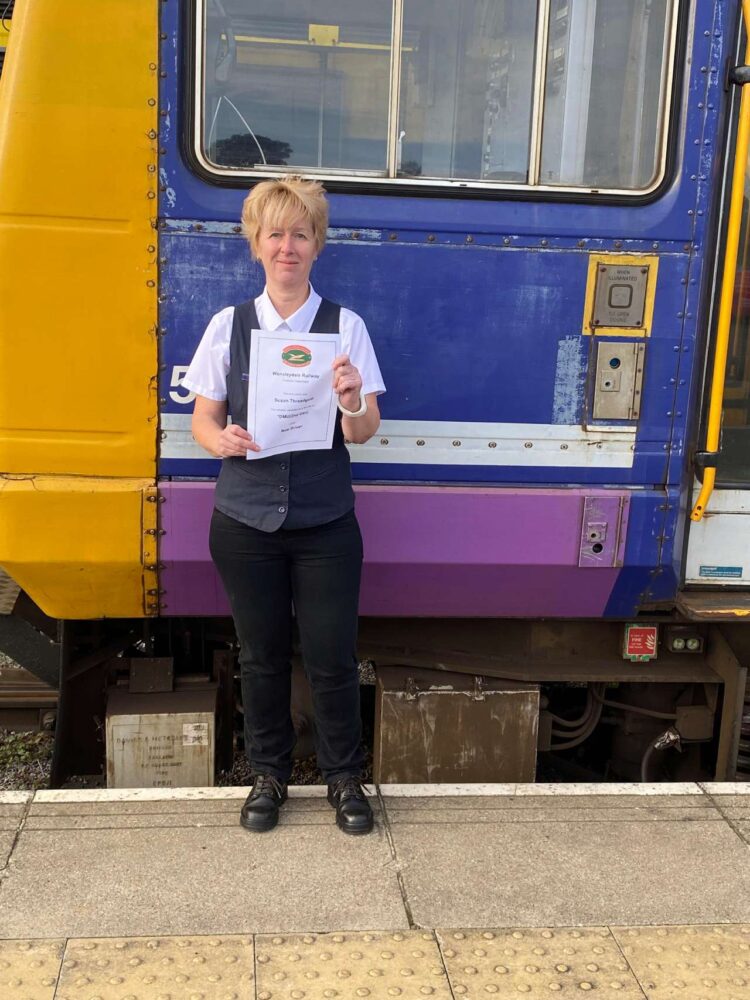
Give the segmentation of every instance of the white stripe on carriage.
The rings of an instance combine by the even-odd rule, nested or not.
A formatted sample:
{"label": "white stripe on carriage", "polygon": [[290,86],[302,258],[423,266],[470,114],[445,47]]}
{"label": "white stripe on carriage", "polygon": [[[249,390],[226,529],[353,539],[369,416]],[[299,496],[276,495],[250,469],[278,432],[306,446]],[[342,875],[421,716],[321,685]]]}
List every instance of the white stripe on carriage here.
{"label": "white stripe on carriage", "polygon": [[[636,427],[600,426],[588,431],[580,427],[554,424],[495,423],[432,421],[383,420],[377,434],[365,445],[349,445],[353,463],[506,467],[601,468],[633,468]],[[163,459],[204,460],[208,455],[193,441],[190,431],[190,414],[166,413],[161,416],[162,439],[160,453]]]}

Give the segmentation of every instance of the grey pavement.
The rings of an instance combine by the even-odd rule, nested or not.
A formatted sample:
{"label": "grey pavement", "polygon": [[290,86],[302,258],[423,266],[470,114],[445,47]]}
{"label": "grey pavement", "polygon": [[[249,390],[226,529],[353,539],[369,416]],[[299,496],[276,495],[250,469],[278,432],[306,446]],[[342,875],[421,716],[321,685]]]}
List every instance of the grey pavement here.
{"label": "grey pavement", "polygon": [[28,797],[0,795],[0,939],[68,938],[389,930],[448,927],[566,927],[749,922],[750,918],[750,785],[382,787],[373,799],[377,826],[372,836],[348,838],[334,826],[333,813],[318,789],[294,789],[276,830],[262,835],[246,833],[237,822],[245,789],[40,792]]}
{"label": "grey pavement", "polygon": [[31,796],[15,793],[0,793],[0,872],[6,866],[13,848],[17,833]]}

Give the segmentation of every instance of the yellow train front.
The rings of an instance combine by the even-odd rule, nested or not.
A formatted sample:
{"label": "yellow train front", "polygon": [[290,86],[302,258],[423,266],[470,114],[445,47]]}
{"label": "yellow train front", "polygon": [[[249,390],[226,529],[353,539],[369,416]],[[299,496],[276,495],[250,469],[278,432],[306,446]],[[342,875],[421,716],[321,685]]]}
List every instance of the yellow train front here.
{"label": "yellow train front", "polygon": [[[749,612],[750,546],[748,431],[750,380],[743,201],[749,108],[739,113],[744,71],[724,74],[743,37],[741,3],[677,0],[493,0],[360,2],[293,0],[281,8],[265,0],[16,1],[0,85],[0,264],[4,278],[0,327],[0,561],[7,578],[6,604],[49,628],[60,622],[61,696],[53,783],[103,769],[105,720],[131,712],[216,718],[216,764],[231,763],[234,701],[233,632],[206,542],[217,464],[191,441],[184,372],[210,315],[261,290],[237,222],[243,196],[257,179],[293,171],[323,179],[332,202],[328,246],[312,275],[317,286],[366,317],[388,388],[377,438],[351,450],[366,557],[362,599],[362,651],[381,666],[377,690],[376,749],[398,745],[411,720],[386,713],[389,697],[427,706],[435,667],[465,676],[467,698],[480,707],[492,677],[513,719],[513,690],[528,691],[522,753],[509,765],[519,732],[501,737],[483,721],[484,779],[532,779],[538,749],[565,774],[729,777],[748,755],[741,741],[745,630],[721,631],[716,622],[741,623]],[[435,761],[458,759],[451,739],[472,743],[471,722],[447,726],[443,749],[411,748],[405,770],[376,755],[381,780],[417,780],[420,774],[467,777]],[[162,767],[154,782],[180,782]]]}

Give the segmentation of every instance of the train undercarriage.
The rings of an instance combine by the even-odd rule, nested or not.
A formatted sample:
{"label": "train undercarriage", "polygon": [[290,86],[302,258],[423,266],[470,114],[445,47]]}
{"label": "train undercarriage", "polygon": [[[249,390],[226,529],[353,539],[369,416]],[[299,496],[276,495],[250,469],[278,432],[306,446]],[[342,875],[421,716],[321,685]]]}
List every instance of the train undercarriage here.
{"label": "train undercarriage", "polygon": [[[747,687],[750,640],[742,623],[690,621],[675,612],[660,611],[633,622],[362,618],[359,646],[363,728],[377,783],[447,782],[732,780],[750,776],[750,691]],[[36,677],[39,691],[26,691],[26,701],[6,683],[0,686],[0,722],[25,728],[55,728],[52,787],[84,781],[116,786],[135,782],[166,786],[188,784],[203,772],[206,785],[229,772],[243,749],[238,648],[229,618],[69,621],[49,619],[21,592],[12,615],[0,617],[0,647]],[[314,750],[313,704],[297,650],[292,669],[292,715],[297,735],[297,756],[308,757]],[[643,636],[631,636],[627,625],[656,630],[656,648],[638,653]],[[190,762],[191,743],[205,747],[198,773]],[[628,637],[635,648],[626,659],[623,644]]]}

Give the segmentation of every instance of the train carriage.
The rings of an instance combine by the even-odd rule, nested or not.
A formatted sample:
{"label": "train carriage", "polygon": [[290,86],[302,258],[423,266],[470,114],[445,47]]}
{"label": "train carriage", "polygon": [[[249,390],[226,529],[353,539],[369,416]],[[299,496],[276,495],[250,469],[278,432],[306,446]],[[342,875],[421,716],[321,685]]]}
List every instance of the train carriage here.
{"label": "train carriage", "polygon": [[[111,691],[145,661],[169,661],[169,676],[211,675],[218,688],[224,757],[231,743],[232,669],[228,606],[208,556],[207,535],[217,464],[190,439],[191,396],[181,381],[209,317],[261,290],[238,223],[243,196],[257,180],[290,172],[322,179],[331,197],[328,247],[312,275],[317,286],[366,317],[387,386],[380,432],[367,444],[350,446],[366,555],[361,605],[363,650],[380,664],[442,667],[542,687],[534,735],[543,751],[597,747],[576,766],[627,776],[668,727],[685,746],[679,773],[731,776],[741,742],[745,632],[718,627],[747,617],[750,579],[747,153],[743,5],[731,0],[378,0],[143,0],[16,1],[0,89],[0,250],[4,277],[0,377],[0,565],[24,593],[16,609],[61,621],[61,700],[54,781],[101,766],[101,721]],[[561,722],[588,684],[586,706],[570,741]],[[611,702],[606,739],[590,722]]]}

